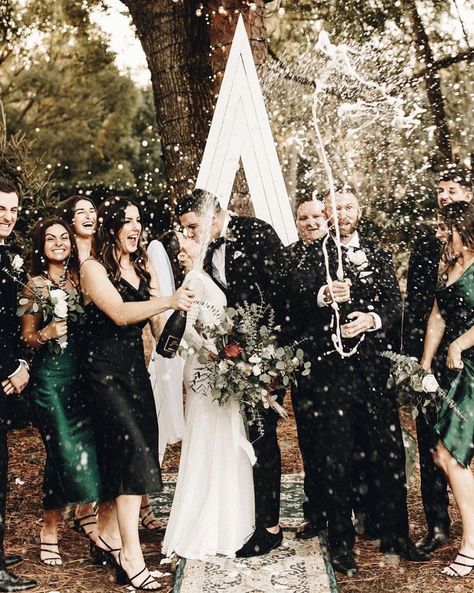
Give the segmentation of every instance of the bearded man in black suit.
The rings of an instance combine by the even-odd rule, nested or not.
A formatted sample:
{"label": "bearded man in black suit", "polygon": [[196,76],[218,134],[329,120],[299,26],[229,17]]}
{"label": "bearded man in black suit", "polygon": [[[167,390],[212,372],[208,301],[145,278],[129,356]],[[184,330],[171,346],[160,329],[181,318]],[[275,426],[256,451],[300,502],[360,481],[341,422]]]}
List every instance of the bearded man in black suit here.
{"label": "bearded man in black suit", "polygon": [[[391,333],[399,323],[401,312],[401,298],[390,255],[356,232],[361,213],[357,197],[350,188],[342,187],[336,191],[337,221],[333,220],[331,200],[326,197],[326,212],[332,226],[328,237],[309,246],[304,264],[293,269],[289,285],[291,296],[290,306],[295,337],[306,338],[302,346],[312,363],[311,376],[302,378],[297,392],[305,400],[298,403],[307,413],[298,420],[306,424],[305,432],[313,437],[306,440],[303,458],[310,459],[316,475],[306,477],[307,482],[315,481],[306,491],[308,499],[304,513],[308,521],[302,532],[312,537],[317,534],[317,509],[325,509],[332,560],[336,570],[348,574],[354,573],[357,569],[352,550],[356,538],[351,518],[355,495],[353,487],[358,480],[354,474],[355,460],[366,455],[367,481],[372,491],[381,539],[381,552],[395,552],[408,560],[423,561],[428,557],[417,550],[408,536],[408,519],[402,435],[395,396],[387,392],[388,362],[376,353],[396,345],[391,343]],[[338,254],[335,224],[338,224],[345,278],[337,280]],[[359,435],[362,431],[365,435],[363,446]],[[323,502],[313,499],[318,495],[323,497]],[[326,249],[329,266],[327,271],[325,256]]]}
{"label": "bearded man in black suit", "polygon": [[[438,277],[438,271],[441,254],[441,242],[436,238],[434,229],[429,229],[415,241],[411,252],[408,271],[404,321],[404,351],[420,360],[423,350],[425,333],[429,316],[433,306]],[[419,413],[416,420],[418,447],[420,459],[421,491],[427,526],[427,533],[416,545],[429,554],[449,541],[450,533],[450,519],[448,511],[449,501],[445,473],[433,462],[433,453],[439,437],[433,429],[436,422],[437,412],[434,406],[429,406],[425,413]],[[473,196],[471,175],[467,168],[456,164],[442,171],[439,177],[437,187],[437,196],[439,209],[456,201],[471,201]],[[439,360],[445,360],[440,355]]]}
{"label": "bearded man in black suit", "polygon": [[17,284],[14,279],[15,273],[12,264],[13,258],[5,243],[13,230],[17,219],[19,207],[19,198],[15,186],[7,180],[0,179],[0,379],[1,383],[0,396],[0,592],[6,593],[27,590],[36,587],[37,583],[32,580],[17,576],[8,569],[23,560],[19,555],[5,556],[3,545],[4,535],[8,469],[7,423],[6,398],[13,394],[22,392],[29,380],[28,368],[26,362],[20,359],[20,331],[19,320],[16,315],[17,301]]}
{"label": "bearded man in black suit", "polygon": [[[185,197],[178,203],[176,212],[181,225],[189,237],[199,240],[208,229],[204,228],[206,222],[210,225],[211,243],[206,254],[204,269],[226,294],[228,306],[235,307],[246,302],[260,304],[261,300],[272,307],[278,320],[283,314],[283,245],[273,228],[262,220],[252,217],[238,216],[221,207],[216,197],[202,189],[195,189],[190,196]],[[255,426],[249,426],[249,437],[254,446],[257,462],[254,468],[256,531],[237,553],[236,557],[247,557],[264,554],[280,545],[283,537],[279,522],[281,474],[281,458],[276,432],[278,416],[272,409],[264,410],[264,435],[260,436]],[[281,404],[284,393],[280,393],[278,399]]]}

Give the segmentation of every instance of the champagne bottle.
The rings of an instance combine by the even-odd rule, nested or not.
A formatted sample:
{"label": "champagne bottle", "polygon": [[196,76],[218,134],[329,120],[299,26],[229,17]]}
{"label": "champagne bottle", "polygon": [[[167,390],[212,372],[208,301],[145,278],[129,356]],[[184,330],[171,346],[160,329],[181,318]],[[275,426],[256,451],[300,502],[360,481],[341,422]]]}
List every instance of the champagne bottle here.
{"label": "champagne bottle", "polygon": [[168,319],[162,332],[156,348],[157,353],[166,358],[171,358],[175,356],[184,333],[186,325],[187,313],[186,311],[176,310]]}

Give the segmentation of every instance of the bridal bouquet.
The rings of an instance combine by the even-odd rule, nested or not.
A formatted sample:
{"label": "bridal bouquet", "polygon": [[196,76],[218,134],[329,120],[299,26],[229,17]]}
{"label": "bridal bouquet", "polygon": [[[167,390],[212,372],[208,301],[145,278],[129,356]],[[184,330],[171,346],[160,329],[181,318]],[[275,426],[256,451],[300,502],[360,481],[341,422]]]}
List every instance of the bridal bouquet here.
{"label": "bridal bouquet", "polygon": [[419,408],[424,413],[428,405],[433,402],[438,405],[441,400],[445,400],[456,415],[465,420],[467,420],[456,404],[448,396],[445,390],[440,387],[436,379],[432,373],[422,368],[414,358],[404,355],[395,353],[391,351],[382,351],[381,356],[390,360],[391,364],[389,383],[397,387],[398,394],[402,401],[413,408],[413,417],[418,415]]}
{"label": "bridal bouquet", "polygon": [[[280,328],[275,324],[274,311],[268,306],[246,303],[241,308],[225,308],[218,324],[202,326],[198,330],[203,339],[203,345],[197,350],[198,360],[202,366],[196,371],[193,387],[197,390],[210,386],[211,394],[220,406],[232,398],[238,401],[249,422],[261,425],[259,411],[263,408],[273,408],[282,416],[287,416],[283,408],[277,403],[275,393],[279,388],[288,386],[291,381],[296,381],[296,370],[301,368],[303,376],[310,373],[310,362],[304,362],[303,350],[287,346],[278,346],[277,339]],[[213,307],[202,302],[202,306]]]}
{"label": "bridal bouquet", "polygon": [[[20,297],[17,312],[18,317],[27,314],[36,315],[41,312],[43,316],[44,324],[48,324],[52,320],[58,321],[65,320],[69,318],[76,322],[84,312],[80,299],[79,293],[76,291],[69,293],[53,284],[50,280],[41,278],[41,280],[36,279],[34,282],[31,278],[26,288],[31,293],[29,297],[24,296]],[[64,335],[48,342],[48,348],[55,353],[61,353],[68,345],[68,336]]]}

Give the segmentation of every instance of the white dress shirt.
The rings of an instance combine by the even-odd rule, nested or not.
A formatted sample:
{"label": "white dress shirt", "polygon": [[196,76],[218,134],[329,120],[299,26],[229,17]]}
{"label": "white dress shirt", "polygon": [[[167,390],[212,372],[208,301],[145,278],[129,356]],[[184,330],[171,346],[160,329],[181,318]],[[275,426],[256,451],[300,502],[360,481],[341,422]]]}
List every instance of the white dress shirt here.
{"label": "white dress shirt", "polygon": [[[212,264],[213,276],[221,283],[224,288],[227,288],[227,283],[225,269],[226,246],[225,241],[219,247],[214,250],[212,257]],[[232,215],[231,212],[227,211],[224,220],[223,226],[219,237],[225,238],[226,236],[228,226]]]}

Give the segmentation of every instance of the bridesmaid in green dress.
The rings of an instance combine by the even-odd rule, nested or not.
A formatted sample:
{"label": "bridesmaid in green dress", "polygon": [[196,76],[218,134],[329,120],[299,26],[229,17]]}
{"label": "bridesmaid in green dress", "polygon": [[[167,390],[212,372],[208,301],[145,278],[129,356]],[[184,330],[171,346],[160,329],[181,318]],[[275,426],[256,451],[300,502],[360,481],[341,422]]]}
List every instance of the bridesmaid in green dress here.
{"label": "bridesmaid in green dress", "polygon": [[[463,530],[461,545],[454,561],[443,569],[443,573],[452,577],[466,577],[474,568],[474,476],[470,468],[474,452],[474,206],[468,202],[457,202],[444,207],[439,213],[437,237],[445,244],[442,262],[445,266],[442,277],[443,285],[436,291],[436,299],[429,319],[421,365],[426,369],[430,368],[441,341],[447,345],[445,368],[441,374],[441,386],[446,388],[451,402],[443,401],[438,414],[438,421],[434,429],[440,437],[434,455],[435,463],[445,472],[461,515]],[[458,413],[452,410],[454,404]]]}
{"label": "bridesmaid in green dress", "polygon": [[43,493],[44,523],[40,534],[40,560],[48,566],[60,566],[62,562],[58,546],[58,522],[65,505],[75,503],[79,505],[78,516],[85,515],[90,508],[90,502],[100,498],[98,473],[94,435],[90,415],[79,388],[78,365],[80,340],[78,323],[73,321],[73,316],[64,311],[55,318],[40,305],[50,299],[50,291],[60,289],[66,293],[68,304],[79,302],[77,250],[71,228],[61,218],[51,218],[43,221],[36,227],[33,238],[33,253],[30,272],[32,277],[24,294],[30,299],[22,319],[22,338],[35,352],[31,373],[34,397],[40,430],[46,450],[46,462],[44,470]]}

